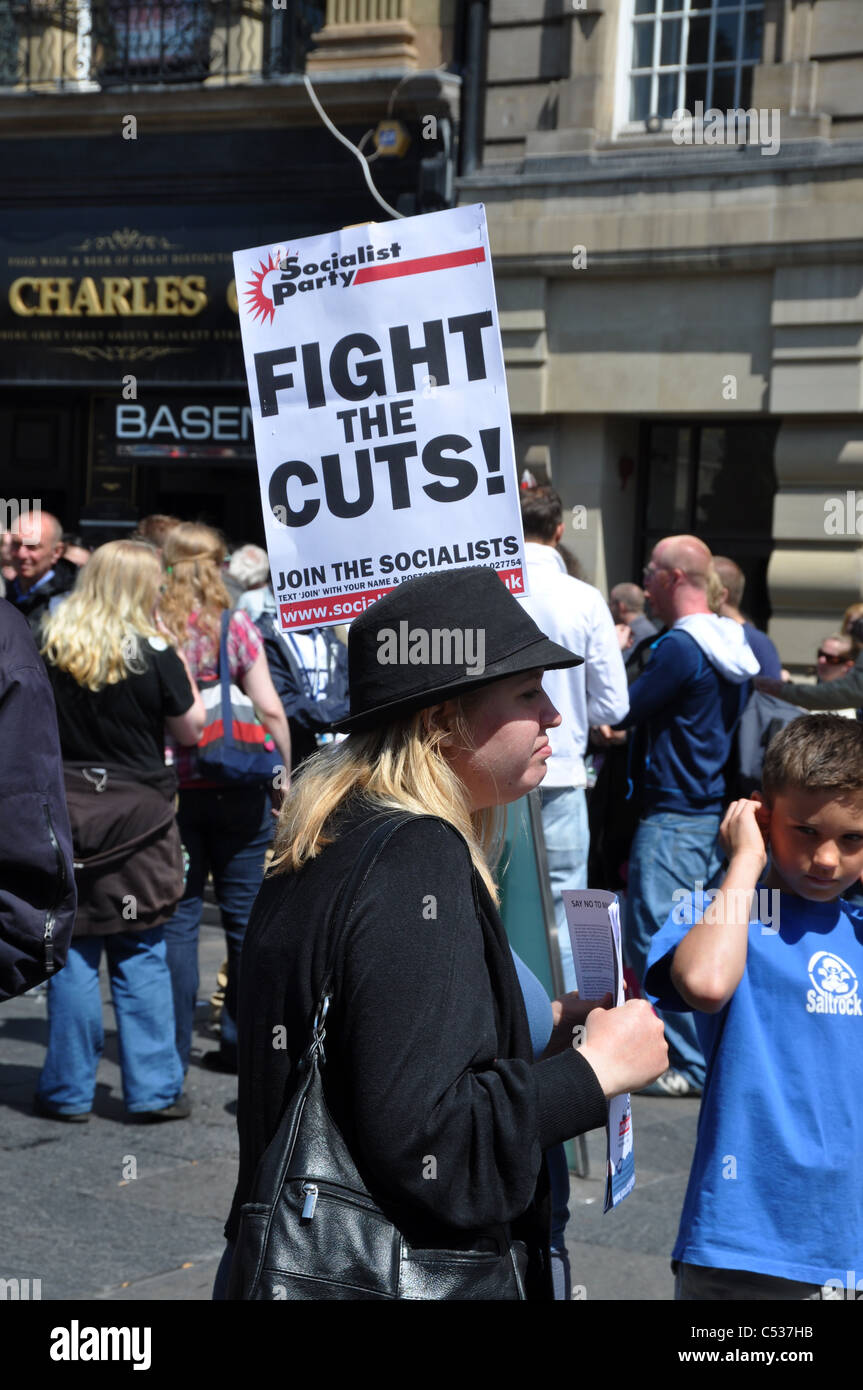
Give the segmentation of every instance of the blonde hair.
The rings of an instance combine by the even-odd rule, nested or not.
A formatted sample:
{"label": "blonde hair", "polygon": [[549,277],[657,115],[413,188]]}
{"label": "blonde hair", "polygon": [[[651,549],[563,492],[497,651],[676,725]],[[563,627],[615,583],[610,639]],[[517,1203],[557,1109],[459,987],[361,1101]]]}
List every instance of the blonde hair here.
{"label": "blonde hair", "polygon": [[707,605],[714,614],[719,614],[724,599],[726,588],[715,565],[711,562],[706,575],[706,597]]}
{"label": "blonde hair", "polygon": [[[362,795],[382,811],[393,810],[439,817],[458,830],[467,843],[473,864],[496,906],[500,898],[490,865],[497,861],[502,843],[503,818],[498,807],[471,813],[463,784],[444,756],[441,746],[449,731],[425,721],[422,711],[387,726],[363,733],[354,733],[341,743],[321,749],[304,762],[283,805],[276,834],[270,874],[297,871],[336,838],[333,819],[343,801]],[[470,733],[459,701],[450,732],[466,746],[470,746]]]}
{"label": "blonde hair", "polygon": [[42,651],[49,663],[69,673],[81,686],[94,691],[117,683],[144,666],[135,665],[140,662],[139,639],[161,636],[153,614],[163,576],[159,555],[149,543],[128,539],[109,542],[97,548],[79,574],[73,591],[44,622]]}
{"label": "blonde hair", "polygon": [[160,607],[160,615],[182,645],[187,641],[187,626],[191,613],[196,612],[196,628],[218,643],[221,614],[223,610],[231,607],[231,601],[221,575],[221,565],[226,543],[217,531],[201,523],[183,522],[168,533],[164,541],[163,555],[168,573],[167,589]]}
{"label": "blonde hair", "polygon": [[849,628],[852,623],[863,617],[863,602],[855,602],[848,607],[845,612],[842,623],[841,630],[842,635],[849,635]]}

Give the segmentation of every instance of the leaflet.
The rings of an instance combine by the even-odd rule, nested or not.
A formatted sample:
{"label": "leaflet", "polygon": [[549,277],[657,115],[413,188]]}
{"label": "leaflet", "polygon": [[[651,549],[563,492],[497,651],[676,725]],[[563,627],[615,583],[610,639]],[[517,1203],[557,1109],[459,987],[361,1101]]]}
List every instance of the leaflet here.
{"label": "leaflet", "polygon": [[[602,890],[564,890],[563,897],[580,997],[587,999],[600,999],[610,992],[617,1006],[624,1004],[624,992],[619,905],[616,894]],[[630,1095],[626,1094],[612,1099],[609,1104],[607,1132],[607,1171],[604,1212],[619,1204],[635,1186],[633,1135]]]}

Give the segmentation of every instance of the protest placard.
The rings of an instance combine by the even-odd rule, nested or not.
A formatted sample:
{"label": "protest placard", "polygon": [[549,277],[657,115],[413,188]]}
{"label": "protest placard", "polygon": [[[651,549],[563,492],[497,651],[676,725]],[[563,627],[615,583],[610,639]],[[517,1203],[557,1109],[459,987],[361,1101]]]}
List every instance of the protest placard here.
{"label": "protest placard", "polygon": [[421,574],[480,564],[494,567],[514,594],[525,592],[523,542],[511,427],[484,209],[476,205],[236,252],[234,261],[267,543],[274,589],[283,630],[347,622],[400,582]]}

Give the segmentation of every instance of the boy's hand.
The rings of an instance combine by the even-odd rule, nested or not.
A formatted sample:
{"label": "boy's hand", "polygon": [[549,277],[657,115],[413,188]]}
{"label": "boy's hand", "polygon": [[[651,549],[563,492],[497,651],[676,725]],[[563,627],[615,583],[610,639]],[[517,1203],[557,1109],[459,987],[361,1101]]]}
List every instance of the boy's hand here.
{"label": "boy's hand", "polygon": [[767,863],[766,846],[766,827],[769,822],[769,811],[759,800],[743,799],[731,803],[721,824],[719,835],[721,844],[729,860],[740,857],[750,857],[757,866],[757,878],[761,875]]}

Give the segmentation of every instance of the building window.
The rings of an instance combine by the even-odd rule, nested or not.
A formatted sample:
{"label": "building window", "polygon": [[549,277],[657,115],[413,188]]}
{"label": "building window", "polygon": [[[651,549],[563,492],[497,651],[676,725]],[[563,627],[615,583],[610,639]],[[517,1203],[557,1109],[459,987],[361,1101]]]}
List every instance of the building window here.
{"label": "building window", "polygon": [[302,72],[314,33],[326,22],[322,0],[208,0],[0,0],[0,87],[42,91],[151,84],[269,77]]}
{"label": "building window", "polygon": [[758,626],[765,627],[770,614],[766,577],[767,565],[772,547],[772,526],[776,481],[773,459],[778,422],[733,422],[646,421],[642,426],[639,452],[640,526],[636,541],[635,574],[647,563],[654,545],[666,535],[694,534],[706,543],[713,554],[729,556],[743,568],[747,583],[743,608]]}
{"label": "building window", "polygon": [[701,101],[705,109],[746,109],[750,106],[754,66],[761,60],[764,0],[632,0],[631,40],[625,61],[628,71],[628,106],[623,121],[642,123],[651,117],[669,120],[676,109],[694,112],[696,102]]}

